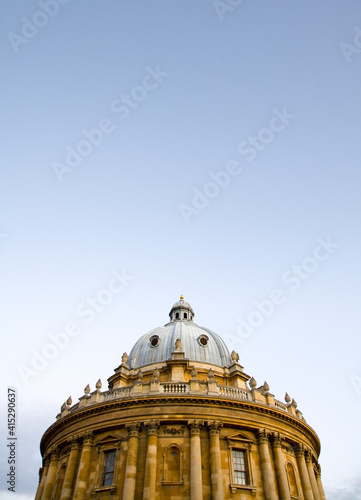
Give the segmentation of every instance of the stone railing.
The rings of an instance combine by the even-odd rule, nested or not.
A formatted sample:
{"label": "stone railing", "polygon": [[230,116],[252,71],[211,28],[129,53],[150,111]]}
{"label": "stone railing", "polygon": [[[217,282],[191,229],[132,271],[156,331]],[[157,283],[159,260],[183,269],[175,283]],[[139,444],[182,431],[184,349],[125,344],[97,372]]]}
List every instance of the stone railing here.
{"label": "stone railing", "polygon": [[189,384],[183,383],[165,383],[160,385],[163,387],[163,392],[169,394],[174,394],[189,393]]}
{"label": "stone railing", "polygon": [[220,396],[232,398],[242,400],[250,400],[250,394],[246,390],[238,388],[234,388],[225,386],[220,386],[219,389],[219,394]]}
{"label": "stone railing", "polygon": [[274,403],[277,408],[279,409],[287,412],[287,406],[283,403],[278,400],[275,399]]}
{"label": "stone railing", "polygon": [[208,382],[199,382],[196,388],[192,385],[194,381],[186,382],[161,382],[158,380],[154,380],[149,383],[142,384],[138,382],[131,386],[115,388],[104,392],[98,390],[88,395],[79,398],[79,402],[70,407],[63,405],[61,412],[57,416],[58,419],[83,408],[105,402],[129,398],[133,398],[161,395],[193,395],[196,397],[201,395],[208,396],[212,398],[227,398],[242,401],[248,401],[267,405],[281,411],[286,412],[304,421],[301,411],[297,410],[294,403],[287,405],[276,399],[268,393],[264,394],[258,390],[248,390],[241,388],[219,385],[213,381]]}

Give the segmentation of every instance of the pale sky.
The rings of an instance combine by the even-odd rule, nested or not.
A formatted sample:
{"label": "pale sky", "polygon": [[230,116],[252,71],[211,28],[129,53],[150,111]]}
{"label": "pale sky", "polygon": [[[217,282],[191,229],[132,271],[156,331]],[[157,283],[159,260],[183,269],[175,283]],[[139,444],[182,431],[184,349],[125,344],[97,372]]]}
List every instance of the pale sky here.
{"label": "pale sky", "polygon": [[[166,1],[2,0],[1,4],[1,52],[3,72],[2,113],[2,163],[0,237],[3,345],[1,407],[5,413],[7,386],[17,388],[18,472],[17,490],[20,500],[32,500],[37,486],[40,438],[70,394],[75,403],[88,383],[93,387],[100,377],[104,388],[123,354],[146,332],[167,322],[169,310],[182,292],[195,311],[195,322],[220,334],[231,350],[236,349],[246,372],[262,384],[266,379],[273,394],[282,401],[286,390],[320,438],[322,475],[328,500],[361,499],[361,434],[359,426],[361,408],[360,271],[360,158],[361,5],[359,1],[306,0],[302,2],[205,0]],[[0,497],[6,499],[7,450],[2,439]],[[53,348],[61,337],[66,346]]]}

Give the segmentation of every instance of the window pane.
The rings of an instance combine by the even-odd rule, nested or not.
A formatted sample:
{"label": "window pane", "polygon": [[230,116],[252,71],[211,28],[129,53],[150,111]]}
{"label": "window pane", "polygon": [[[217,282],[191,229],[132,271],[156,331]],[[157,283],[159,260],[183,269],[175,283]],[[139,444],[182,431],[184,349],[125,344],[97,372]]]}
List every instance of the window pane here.
{"label": "window pane", "polygon": [[248,484],[247,481],[247,475],[245,459],[245,451],[232,449],[232,454],[233,460],[234,480],[236,484],[239,484],[244,485]]}
{"label": "window pane", "polygon": [[115,464],[116,450],[112,450],[110,451],[105,452],[105,457],[103,475],[103,486],[113,485],[113,479]]}

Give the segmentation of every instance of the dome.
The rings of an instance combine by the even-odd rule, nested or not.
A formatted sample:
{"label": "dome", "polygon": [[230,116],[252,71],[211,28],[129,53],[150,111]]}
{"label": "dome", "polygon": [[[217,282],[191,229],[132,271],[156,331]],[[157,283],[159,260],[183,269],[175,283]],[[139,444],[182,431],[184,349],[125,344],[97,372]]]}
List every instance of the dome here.
{"label": "dome", "polygon": [[193,321],[194,312],[191,306],[181,296],[180,300],[174,304],[169,314],[171,321],[164,326],[153,329],[141,337],[135,344],[130,353],[128,360],[128,364],[131,368],[136,369],[149,364],[160,362],[164,362],[172,357],[172,353],[175,349],[175,343],[177,339],[181,340],[185,358],[191,361],[206,363],[222,367],[230,366],[232,362],[229,350],[219,335],[207,328],[196,325]]}

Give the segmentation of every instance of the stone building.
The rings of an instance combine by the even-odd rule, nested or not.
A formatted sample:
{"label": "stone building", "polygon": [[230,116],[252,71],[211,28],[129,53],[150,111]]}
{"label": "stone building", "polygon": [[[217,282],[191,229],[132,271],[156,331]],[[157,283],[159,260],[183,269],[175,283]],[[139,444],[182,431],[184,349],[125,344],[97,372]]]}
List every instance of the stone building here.
{"label": "stone building", "polygon": [[255,379],[244,372],[236,352],[230,353],[220,336],[208,329],[194,324],[194,310],[182,297],[170,310],[170,322],[145,334],[136,342],[129,355],[124,352],[120,364],[108,381],[108,389],[103,392],[100,379],[92,392],[88,385],[77,403],[72,405],[71,397],[63,404],[55,422],[44,433],[41,442],[43,460],[36,500],[135,499],[158,500],[221,500],[225,499],[244,500],[254,498],[258,500],[325,500],[319,463],[320,443],[315,431],[307,424],[295,401],[286,394],[284,403],[274,398],[266,382],[258,387]]}

